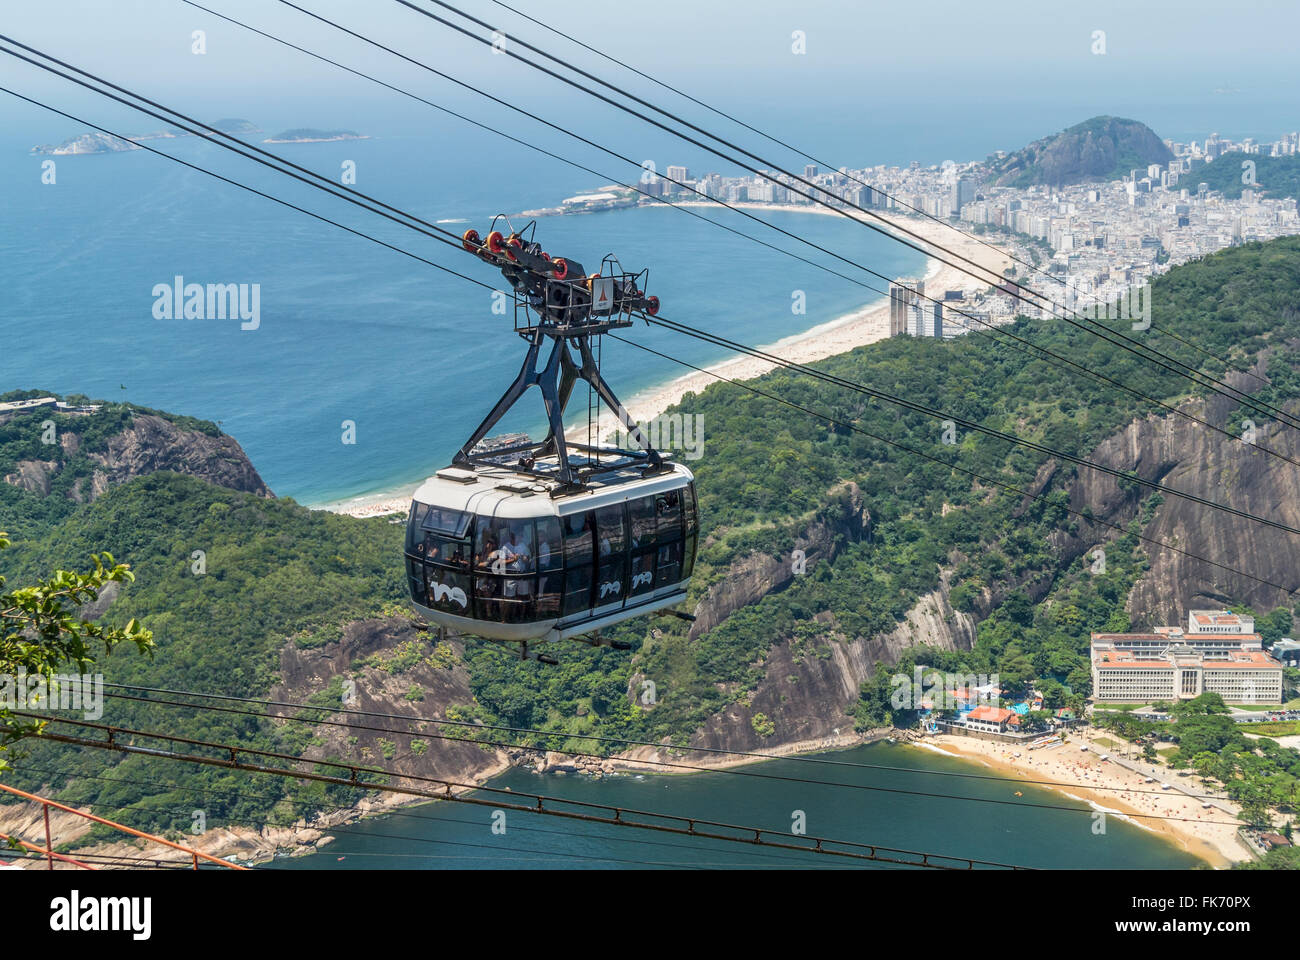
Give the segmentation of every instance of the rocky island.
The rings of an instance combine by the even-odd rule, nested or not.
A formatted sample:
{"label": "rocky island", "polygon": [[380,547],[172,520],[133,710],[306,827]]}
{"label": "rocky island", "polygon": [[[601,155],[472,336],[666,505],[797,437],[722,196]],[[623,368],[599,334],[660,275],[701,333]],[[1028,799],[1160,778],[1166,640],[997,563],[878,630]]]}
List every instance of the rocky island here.
{"label": "rocky island", "polygon": [[280,133],[263,141],[265,143],[305,143],[328,142],[348,140],[369,139],[369,137],[349,130],[321,130],[310,128],[295,128]]}
{"label": "rocky island", "polygon": [[34,146],[31,150],[31,154],[57,156],[98,154],[124,152],[142,149],[133,142],[99,132],[90,132],[67,140],[57,146],[48,144]]}
{"label": "rocky island", "polygon": [[[30,153],[38,155],[64,156],[71,155],[88,155],[123,152],[141,149],[137,144],[141,141],[187,137],[193,135],[187,131],[176,128],[169,128],[164,130],[123,138],[96,131],[88,132],[69,139],[58,145],[45,144],[32,147]],[[209,124],[216,131],[231,134],[260,132],[259,128],[249,120],[238,118],[224,118]]]}

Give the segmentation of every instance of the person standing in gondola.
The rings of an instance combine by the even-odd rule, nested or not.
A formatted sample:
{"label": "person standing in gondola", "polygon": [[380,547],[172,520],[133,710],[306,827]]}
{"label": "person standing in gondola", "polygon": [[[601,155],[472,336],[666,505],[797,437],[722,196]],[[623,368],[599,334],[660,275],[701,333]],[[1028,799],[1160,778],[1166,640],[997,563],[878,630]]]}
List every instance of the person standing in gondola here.
{"label": "person standing in gondola", "polygon": [[[494,599],[498,594],[499,577],[484,575],[476,578],[475,591],[482,600],[485,612],[495,620],[499,615],[498,602]],[[493,538],[487,537],[484,542],[483,551],[475,560],[475,568],[497,574],[504,569],[503,558]]]}

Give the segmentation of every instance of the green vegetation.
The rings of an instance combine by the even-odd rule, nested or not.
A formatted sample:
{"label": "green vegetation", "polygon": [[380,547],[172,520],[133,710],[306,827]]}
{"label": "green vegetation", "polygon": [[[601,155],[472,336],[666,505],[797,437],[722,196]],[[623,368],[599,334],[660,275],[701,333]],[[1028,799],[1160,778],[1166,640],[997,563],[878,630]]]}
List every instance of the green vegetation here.
{"label": "green vegetation", "polygon": [[1266,722],[1249,724],[1245,728],[1247,732],[1258,734],[1262,736],[1275,737],[1292,736],[1300,734],[1300,721],[1281,721],[1279,722]]}
{"label": "green vegetation", "polygon": [[1300,847],[1294,846],[1274,848],[1257,861],[1252,861],[1236,864],[1233,869],[1248,870],[1300,870]]}
{"label": "green vegetation", "polygon": [[[134,578],[127,564],[117,564],[111,554],[89,555],[94,568],[87,574],[62,569],[30,586],[5,590],[7,579],[0,574],[0,682],[24,685],[23,698],[42,695],[27,684],[27,678],[42,678],[46,684],[45,703],[25,705],[48,710],[59,693],[53,686],[59,668],[70,667],[78,674],[85,674],[101,647],[106,657],[119,645],[132,645],[141,656],[151,654],[154,643],[152,634],[133,618],[120,628],[106,627],[79,616],[82,607],[97,600],[108,585],[128,583]],[[10,767],[4,756],[14,742],[45,730],[46,722],[14,715],[6,702],[0,702],[0,773]],[[0,531],[0,551],[10,547],[8,534]]]}
{"label": "green vegetation", "polygon": [[1273,810],[1293,815],[1300,804],[1300,751],[1281,747],[1268,738],[1253,739],[1244,735],[1256,726],[1235,723],[1219,694],[1208,693],[1170,707],[1174,721],[1146,721],[1119,713],[1094,715],[1094,722],[1127,740],[1150,745],[1159,740],[1174,740],[1178,748],[1165,758],[1173,769],[1193,769],[1205,785],[1221,784],[1233,801],[1241,805],[1241,819],[1250,825],[1267,827],[1273,825]]}
{"label": "green vegetation", "polygon": [[1112,180],[1128,174],[1134,169],[1143,170],[1151,163],[1167,163],[1172,157],[1171,151],[1149,127],[1137,121],[1107,116],[1097,116],[1084,121],[1056,134],[1037,140],[999,160],[990,157],[989,164],[992,175],[1000,185],[1023,188],[1039,184],[1057,186],[1094,180]]}
{"label": "green vegetation", "polygon": [[[153,633],[156,646],[150,659],[124,647],[95,665],[109,682],[261,697],[278,678],[279,651],[292,635],[379,613],[401,597],[400,527],[309,510],[287,501],[268,500],[161,472],[112,489],[40,538],[15,542],[3,558],[13,576],[31,580],[88,556],[98,545],[113,544],[116,556],[130,563],[136,581],[124,586],[104,619],[111,624],[138,624]],[[96,811],[145,829],[164,830],[187,824],[199,790],[212,792],[204,804],[210,824],[258,820],[280,799],[324,805],[349,802],[360,794],[346,788],[263,777],[39,741],[24,742],[29,758],[12,772],[14,784],[28,790],[69,780],[67,788],[46,791],[69,803],[97,802]],[[272,750],[301,750],[312,728],[299,724],[274,725],[244,716],[177,709],[108,697],[105,715],[118,725]],[[341,703],[342,683],[317,694],[322,706],[336,708]],[[192,574],[189,555],[196,548],[207,552],[207,574]],[[121,781],[111,786],[92,778],[104,776]]]}
{"label": "green vegetation", "polygon": [[[1135,483],[1128,492],[1133,519],[1119,532],[1071,514],[1066,490],[1076,472],[1059,464],[1036,501],[965,474],[1025,488],[1044,470],[1044,456],[973,433],[945,446],[937,421],[793,374],[774,371],[756,384],[856,428],[806,418],[737,386],[722,384],[685,399],[681,407],[710,424],[705,456],[695,463],[703,526],[692,601],[729,576],[732,563],[756,552],[783,558],[811,523],[842,524],[855,485],[870,516],[869,531],[854,537],[839,529],[836,557],[811,563],[806,573],[692,641],[680,621],[657,617],[625,623],[608,634],[633,643],[634,653],[567,644],[556,667],[521,661],[501,646],[467,639],[464,658],[476,704],[446,708],[446,717],[551,731],[513,737],[522,745],[600,753],[614,748],[593,736],[685,742],[707,717],[749,698],[767,674],[772,646],[787,643],[796,661],[829,656],[846,640],[889,632],[950,568],[953,604],[980,620],[975,648],[960,653],[916,645],[864,684],[854,719],[859,727],[915,722],[916,712],[891,706],[889,674],[919,666],[950,672],[994,674],[1016,692],[1035,684],[1051,707],[1079,707],[1090,685],[1086,654],[1090,630],[1129,628],[1126,599],[1147,564],[1140,535],[1157,502]],[[3,554],[7,573],[31,581],[108,548],[137,574],[110,606],[104,623],[120,627],[134,618],[157,639],[153,661],[125,649],[103,662],[108,681],[263,697],[278,678],[282,648],[313,649],[339,637],[343,623],[393,609],[404,600],[400,526],[305,510],[290,501],[260,499],[173,474],[153,474],[113,488],[89,505],[68,501],[63,487],[43,497],[0,482],[0,510],[14,521],[14,549]],[[984,336],[942,342],[895,337],[822,362],[821,369],[1082,456],[1134,418],[1164,411],[1102,383],[1075,377]],[[256,820],[286,802],[291,811],[348,802],[354,791],[33,741],[30,765],[13,773],[19,781],[149,829],[184,828],[200,790],[210,824]],[[1154,321],[1239,367],[1273,345],[1271,404],[1300,396],[1294,341],[1299,338],[1300,238],[1237,247],[1165,275],[1153,284]],[[111,699],[108,714],[119,725],[292,752],[313,742],[310,726]],[[1174,401],[1189,395],[1192,384],[1065,324],[1021,319],[1013,332],[1152,396]],[[429,640],[402,645],[357,663],[400,677],[422,661],[441,669],[457,664],[452,646]],[[30,455],[28,429],[13,434],[13,420],[0,426],[0,474]],[[1223,366],[1178,340],[1151,333],[1158,348],[1217,377]],[[341,684],[313,694],[312,703],[329,710],[341,703]],[[780,717],[754,715],[755,732],[777,737]],[[198,548],[207,554],[207,575],[193,575],[189,555]],[[655,704],[640,702],[640,678],[655,682]],[[1271,740],[1229,743],[1284,754]],[[1101,570],[1087,556],[1098,544],[1107,551]],[[781,687],[792,698],[807,695],[801,683]],[[1237,779],[1250,761],[1231,753]]]}
{"label": "green vegetation", "polygon": [[[91,400],[81,395],[64,396],[44,390],[15,390],[0,394],[0,403],[51,396],[75,404],[102,403],[102,409],[88,416],[53,412],[46,408],[6,415],[6,421],[0,421],[0,478],[16,472],[21,461],[61,461],[62,468],[51,477],[49,496],[33,496],[13,484],[0,482],[0,511],[10,532],[17,538],[34,535],[47,526],[71,516],[80,504],[71,496],[79,485],[90,480],[96,465],[90,455],[105,453],[111,438],[130,428],[136,415],[153,415],[163,418],[179,428],[214,436],[221,435],[217,425],[208,421],[171,414],[132,404]],[[62,445],[59,438],[74,432],[80,440],[74,451]],[[47,420],[54,424],[52,435],[41,427]]]}
{"label": "green vegetation", "polygon": [[[1273,157],[1232,152],[1223,155],[1207,165],[1198,167],[1178,184],[1195,193],[1200,182],[1206,183],[1210,190],[1219,191],[1229,198],[1239,198],[1244,189],[1253,189],[1274,199],[1287,197],[1300,198],[1300,155]],[[1245,184],[1242,179],[1244,172],[1242,164],[1245,160],[1255,163],[1255,184]]]}
{"label": "green vegetation", "polygon": [[[576,748],[583,733],[683,742],[706,717],[747,696],[766,675],[766,652],[777,642],[829,643],[890,630],[922,594],[937,587],[940,565],[958,557],[952,601],[960,609],[984,614],[987,590],[998,608],[980,624],[976,650],[964,655],[921,647],[906,651],[897,671],[908,672],[914,663],[949,671],[1001,673],[1004,681],[1054,677],[1077,705],[1090,686],[1086,654],[1090,630],[1129,628],[1123,605],[1146,560],[1137,535],[1149,508],[1120,536],[1068,513],[1064,490],[1075,472],[1062,468],[1044,493],[1047,502],[1024,499],[892,445],[887,440],[1018,487],[1030,485],[1043,458],[979,435],[963,436],[956,447],[943,446],[937,422],[787,372],[773,372],[757,385],[857,426],[863,433],[811,420],[734,385],[717,385],[683,400],[682,410],[703,415],[710,426],[706,456],[692,464],[699,482],[703,538],[692,594],[698,598],[748,552],[784,555],[810,521],[837,515],[845,481],[858,484],[872,517],[872,534],[860,542],[842,542],[840,554],[691,642],[677,621],[632,622],[611,633],[639,647],[633,660],[607,649],[568,648],[559,667],[540,672],[490,645],[471,645],[466,652],[474,693],[485,710],[509,724],[555,730],[556,736],[529,740],[550,749]],[[1070,375],[985,338],[967,337],[945,343],[896,337],[818,364],[831,372],[1083,455],[1134,417],[1162,410],[1103,384]],[[1238,364],[1300,328],[1292,291],[1300,287],[1300,240],[1244,245],[1172,272],[1154,283],[1153,321]],[[1066,325],[1020,320],[1014,332],[1155,396],[1176,401],[1192,388],[1188,382]],[[1095,575],[1084,557],[1063,566],[1048,538],[1064,531],[1107,546],[1107,572]],[[887,676],[867,684],[856,718],[860,727],[915,719],[915,714],[893,717]],[[1159,348],[1218,376],[1221,367],[1178,340],[1160,337]],[[654,678],[659,700],[651,710],[629,700],[632,674]],[[1269,367],[1282,383],[1270,403],[1300,393],[1291,383],[1289,347]]]}

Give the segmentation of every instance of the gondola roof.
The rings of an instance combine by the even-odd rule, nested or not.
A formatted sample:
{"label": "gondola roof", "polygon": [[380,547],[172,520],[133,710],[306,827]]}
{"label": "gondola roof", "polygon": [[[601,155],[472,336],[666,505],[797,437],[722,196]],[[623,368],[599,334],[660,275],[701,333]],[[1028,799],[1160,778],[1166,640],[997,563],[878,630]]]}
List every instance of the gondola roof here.
{"label": "gondola roof", "polygon": [[[667,461],[656,471],[647,473],[643,464],[634,464],[594,476],[581,490],[567,489],[560,483],[517,471],[506,465],[476,465],[472,468],[449,467],[439,471],[419,486],[413,498],[416,503],[436,505],[441,508],[506,518],[521,518],[541,516],[560,516],[684,486],[693,479],[690,469],[681,464]],[[544,462],[539,460],[532,468],[536,471]]]}

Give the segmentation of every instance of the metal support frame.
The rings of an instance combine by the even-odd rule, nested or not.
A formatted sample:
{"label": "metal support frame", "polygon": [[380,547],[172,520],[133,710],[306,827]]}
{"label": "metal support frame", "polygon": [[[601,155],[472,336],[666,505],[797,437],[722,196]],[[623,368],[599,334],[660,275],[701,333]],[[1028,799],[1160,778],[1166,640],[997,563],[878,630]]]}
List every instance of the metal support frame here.
{"label": "metal support frame", "polygon": [[[248,869],[153,834],[144,832],[7,785],[0,785],[0,790],[21,799],[40,804],[42,808],[45,836],[44,848],[1,832],[0,839],[13,844],[26,851],[45,856],[48,870],[55,870],[55,861],[66,863],[78,868],[93,871],[99,868],[65,855],[55,852],[53,847],[49,813],[51,807],[97,824],[110,827],[122,833],[189,854],[194,870],[198,870],[200,860],[228,869],[243,871]],[[113,746],[111,736],[104,746]]]}
{"label": "metal support frame", "polygon": [[[558,480],[563,488],[579,488],[591,476],[640,461],[649,472],[661,468],[663,459],[605,381],[591,348],[591,339],[600,333],[557,330],[553,327],[540,325],[532,330],[525,359],[517,377],[453,459],[453,465],[465,467],[488,463],[496,464],[504,454],[525,454],[516,470],[520,472]],[[617,416],[638,449],[602,448],[597,445],[569,443],[565,438],[563,414],[578,379],[586,381]],[[549,431],[543,440],[479,454],[473,453],[474,448],[533,385],[541,391],[549,423]],[[580,469],[570,460],[570,447],[585,453],[610,454],[614,459],[606,464],[595,464],[588,457]],[[557,457],[558,471],[542,473],[531,469],[531,461],[538,456]],[[552,347],[543,369],[537,369],[542,347],[547,338],[552,341]],[[580,360],[576,363],[570,352],[570,340],[576,344]]]}

